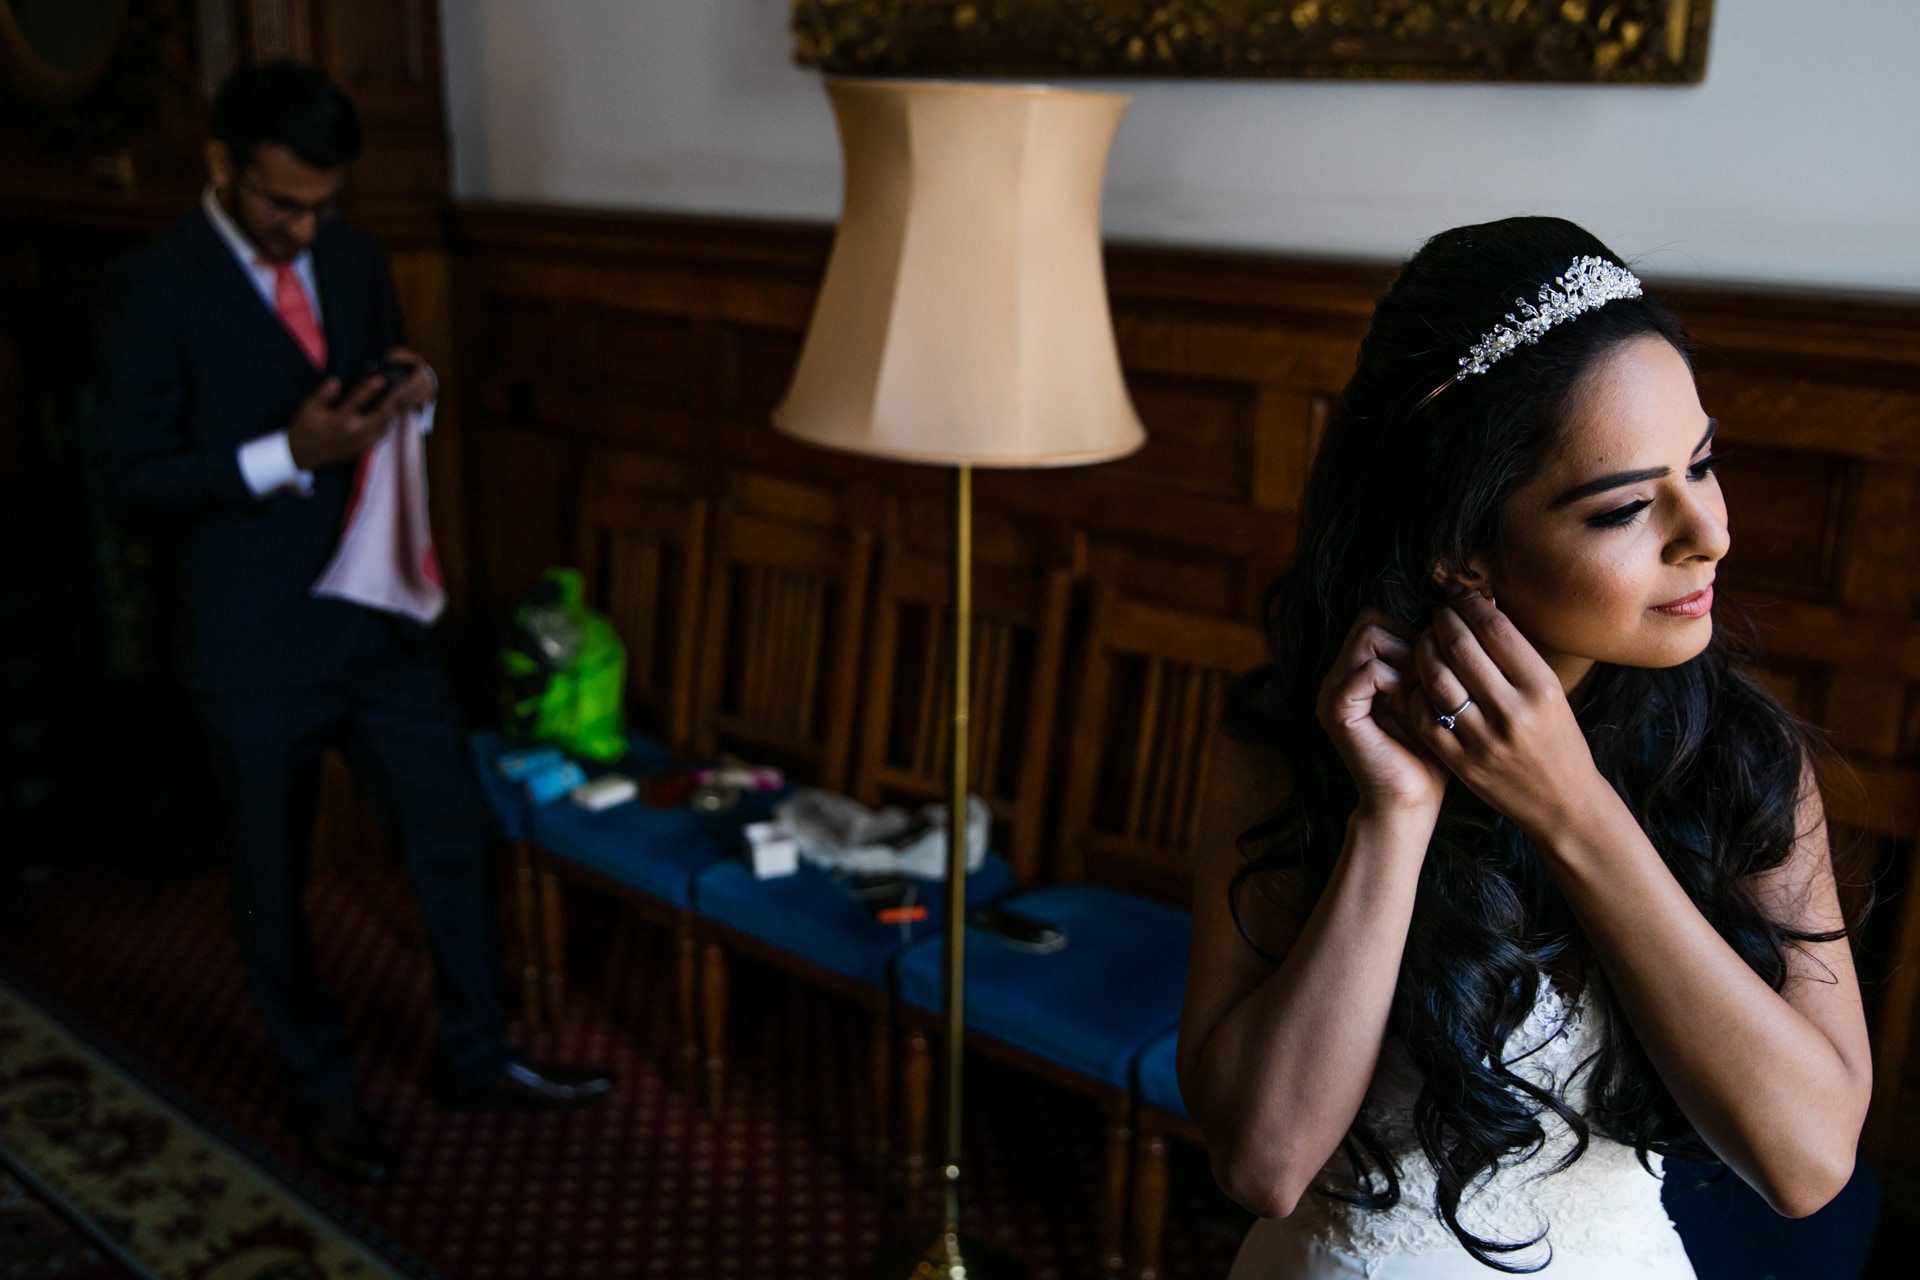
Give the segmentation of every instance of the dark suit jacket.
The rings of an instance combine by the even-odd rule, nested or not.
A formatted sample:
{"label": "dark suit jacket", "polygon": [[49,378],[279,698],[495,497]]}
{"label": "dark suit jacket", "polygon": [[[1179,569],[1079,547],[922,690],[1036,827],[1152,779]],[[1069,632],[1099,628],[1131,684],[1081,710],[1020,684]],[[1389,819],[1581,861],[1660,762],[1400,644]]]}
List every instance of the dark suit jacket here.
{"label": "dark suit jacket", "polygon": [[[308,594],[337,547],[353,472],[352,461],[316,469],[312,497],[283,493],[260,499],[248,489],[237,462],[240,444],[285,428],[321,379],[201,210],[196,209],[117,265],[101,358],[97,419],[103,488],[109,508],[126,517],[160,517],[178,532],[178,662],[187,685],[205,690],[283,687],[318,682],[339,671],[364,611],[358,605]],[[324,226],[311,249],[331,372],[349,387],[363,363],[403,341],[399,306],[384,255],[371,237],[336,222]]]}

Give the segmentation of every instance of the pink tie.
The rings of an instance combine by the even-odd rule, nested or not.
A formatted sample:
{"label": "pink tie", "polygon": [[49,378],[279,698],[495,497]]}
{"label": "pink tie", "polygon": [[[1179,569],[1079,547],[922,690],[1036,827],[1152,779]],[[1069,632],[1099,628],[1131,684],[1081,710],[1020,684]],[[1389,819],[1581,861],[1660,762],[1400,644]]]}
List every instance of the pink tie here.
{"label": "pink tie", "polygon": [[282,323],[315,367],[324,369],[327,355],[326,340],[316,320],[306,292],[292,264],[284,262],[268,262],[274,273],[274,298],[276,310]]}

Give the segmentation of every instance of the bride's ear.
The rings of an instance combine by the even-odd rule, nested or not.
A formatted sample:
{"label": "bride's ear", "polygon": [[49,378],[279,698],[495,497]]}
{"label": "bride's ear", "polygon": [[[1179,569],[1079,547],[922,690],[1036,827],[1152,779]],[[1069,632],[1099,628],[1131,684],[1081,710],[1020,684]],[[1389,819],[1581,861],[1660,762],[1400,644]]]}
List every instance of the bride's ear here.
{"label": "bride's ear", "polygon": [[1491,575],[1486,562],[1478,557],[1473,557],[1464,565],[1449,564],[1445,559],[1435,561],[1432,572],[1432,580],[1443,595],[1450,599],[1473,593],[1480,594],[1491,602],[1495,599]]}

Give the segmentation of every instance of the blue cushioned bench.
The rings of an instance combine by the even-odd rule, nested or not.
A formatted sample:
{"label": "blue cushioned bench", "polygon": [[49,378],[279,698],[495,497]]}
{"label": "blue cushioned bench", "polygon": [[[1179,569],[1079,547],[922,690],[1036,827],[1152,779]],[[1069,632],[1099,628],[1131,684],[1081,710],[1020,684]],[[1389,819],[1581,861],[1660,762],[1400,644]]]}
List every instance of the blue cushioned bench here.
{"label": "blue cushioned bench", "polygon": [[[968,929],[965,963],[965,1020],[968,1031],[1098,1084],[1130,1093],[1134,1060],[1153,1038],[1176,1023],[1184,987],[1191,917],[1186,912],[1097,884],[1046,886],[1009,899],[1006,907],[1062,927],[1069,944],[1054,954],[1037,955],[1007,946],[1001,939],[974,926]],[[899,993],[907,1005],[937,1014],[942,1004],[942,952],[938,938],[910,946],[899,965]]]}
{"label": "blue cushioned bench", "polygon": [[1141,1104],[1167,1113],[1181,1120],[1191,1120],[1176,1078],[1177,1031],[1168,1031],[1155,1039],[1141,1054],[1136,1067],[1136,1092]]}
{"label": "blue cushioned bench", "polygon": [[[891,1059],[893,992],[892,976],[898,958],[911,943],[943,933],[945,881],[920,880],[918,900],[929,907],[928,919],[905,926],[883,926],[840,876],[804,863],[795,875],[759,881],[744,862],[726,861],[702,872],[697,891],[697,911],[705,943],[702,966],[706,1002],[704,1051],[709,1107],[718,1107],[724,1091],[728,948],[743,951],[847,994],[867,1010],[872,1022],[871,1061],[877,1144],[884,1152],[893,1090]],[[1015,877],[1005,857],[991,850],[967,880],[967,901],[972,907],[1000,900],[1015,890]]]}
{"label": "blue cushioned bench", "polygon": [[1180,1137],[1199,1147],[1205,1142],[1181,1095],[1176,1073],[1178,1033],[1174,1028],[1155,1038],[1142,1052],[1135,1066],[1135,1088],[1138,1105],[1130,1213],[1131,1230],[1127,1256],[1135,1280],[1157,1280],[1168,1193],[1168,1142],[1171,1137]]}
{"label": "blue cushioned bench", "polygon": [[[1149,1045],[1176,1026],[1184,989],[1191,921],[1186,911],[1100,884],[1055,884],[1013,896],[1006,907],[1058,926],[1068,934],[1067,946],[1049,955],[1021,951],[978,927],[968,928],[965,959],[964,1019],[970,1045],[1094,1097],[1108,1117],[1107,1198],[1102,1211],[1102,1261],[1110,1270],[1119,1264],[1136,1062]],[[897,980],[902,1003],[921,1014],[908,1043],[910,1056],[924,1059],[944,990],[941,939],[933,938],[912,945],[899,961]],[[926,1165],[925,1096],[910,1097],[907,1169],[910,1198],[917,1205]],[[929,1074],[922,1062],[910,1062],[909,1085],[923,1095]]]}
{"label": "blue cushioned bench", "polygon": [[[804,863],[795,875],[759,881],[744,861],[730,860],[706,868],[698,877],[697,912],[702,921],[717,925],[735,935],[732,941],[749,940],[803,959],[824,972],[875,990],[888,990],[893,964],[909,943],[940,931],[945,903],[945,881],[919,881],[918,901],[931,909],[927,920],[903,926],[878,925],[869,906],[854,894],[841,877]],[[1014,891],[1014,877],[1005,857],[991,851],[967,880],[967,901],[973,907],[997,901]]]}
{"label": "blue cushioned bench", "polygon": [[[564,1000],[564,915],[556,870],[617,896],[670,925],[676,933],[676,980],[683,1074],[690,1085],[697,1065],[698,1045],[694,1022],[697,954],[693,908],[696,883],[704,870],[731,859],[740,851],[744,824],[767,819],[786,792],[744,793],[735,805],[714,814],[685,807],[659,811],[637,801],[594,813],[561,799],[542,806],[532,806],[518,786],[500,776],[496,761],[519,745],[492,731],[471,735],[473,756],[503,833],[515,848],[518,905],[516,913],[524,949],[523,976],[531,1018],[537,1019],[540,1002],[554,1015]],[[616,771],[638,778],[702,763],[679,757],[656,739],[631,734],[628,755],[612,763],[581,762],[589,777]]]}

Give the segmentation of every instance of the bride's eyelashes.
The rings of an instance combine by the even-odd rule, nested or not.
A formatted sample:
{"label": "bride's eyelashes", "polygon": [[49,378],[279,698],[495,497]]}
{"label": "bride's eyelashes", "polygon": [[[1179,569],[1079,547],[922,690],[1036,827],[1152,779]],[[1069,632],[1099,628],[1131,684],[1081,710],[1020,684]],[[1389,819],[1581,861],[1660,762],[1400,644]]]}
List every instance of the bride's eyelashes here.
{"label": "bride's eyelashes", "polygon": [[[1639,513],[1652,505],[1652,500],[1641,500],[1589,520],[1589,525],[1597,529],[1614,529],[1626,527],[1634,522]],[[1718,467],[1731,457],[1733,450],[1729,447],[1722,447],[1689,468],[1689,477],[1696,481],[1704,481]]]}

